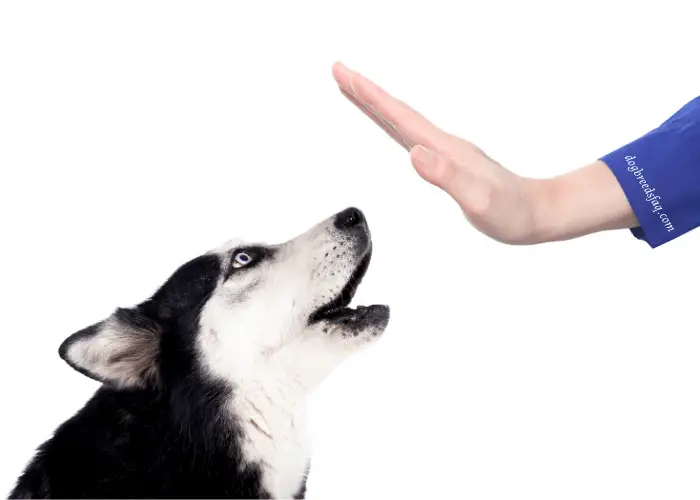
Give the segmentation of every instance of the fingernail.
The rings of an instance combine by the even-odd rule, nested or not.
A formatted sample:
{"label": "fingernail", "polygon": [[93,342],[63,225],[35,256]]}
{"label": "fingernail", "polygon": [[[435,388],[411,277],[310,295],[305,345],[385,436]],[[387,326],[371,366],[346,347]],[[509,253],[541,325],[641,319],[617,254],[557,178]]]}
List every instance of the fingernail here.
{"label": "fingernail", "polygon": [[352,73],[349,79],[349,92],[353,95],[359,100],[364,103],[359,97],[355,89],[354,85],[355,77]]}

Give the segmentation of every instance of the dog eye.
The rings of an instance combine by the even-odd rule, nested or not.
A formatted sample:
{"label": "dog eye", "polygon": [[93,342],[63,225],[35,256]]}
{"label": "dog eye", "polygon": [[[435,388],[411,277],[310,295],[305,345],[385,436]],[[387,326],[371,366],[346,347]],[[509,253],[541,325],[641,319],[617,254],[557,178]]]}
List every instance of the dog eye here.
{"label": "dog eye", "polygon": [[234,268],[239,268],[244,266],[250,263],[253,259],[248,253],[244,252],[239,252],[234,255],[234,259],[232,264]]}

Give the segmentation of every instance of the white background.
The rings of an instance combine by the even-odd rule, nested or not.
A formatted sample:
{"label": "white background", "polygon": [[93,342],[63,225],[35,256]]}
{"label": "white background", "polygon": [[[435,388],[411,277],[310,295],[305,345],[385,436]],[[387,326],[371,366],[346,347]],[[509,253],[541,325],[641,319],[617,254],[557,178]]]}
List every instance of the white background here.
{"label": "white background", "polygon": [[388,302],[392,307],[393,322],[376,348],[345,363],[310,401],[315,450],[307,497],[321,499],[436,496],[446,494],[475,499],[687,499],[700,497],[700,337],[697,326],[700,232],[694,232],[653,251],[624,231],[594,235],[572,242],[515,248],[492,242],[469,227],[453,200],[415,175],[406,154],[339,94],[330,74],[331,65],[337,58],[360,70],[448,130],[472,140],[494,158],[524,176],[547,177],[577,168],[647,132],[700,92],[699,33],[691,2],[628,3],[488,2],[373,3],[348,2],[3,2],[0,6],[0,166],[2,338],[1,360],[0,491],[7,492],[37,446],[84,403],[97,386],[60,361],[56,347],[71,333],[108,315],[114,307],[143,301],[178,265],[233,236],[278,242],[351,204],[366,211],[376,243],[373,265],[355,302]]}

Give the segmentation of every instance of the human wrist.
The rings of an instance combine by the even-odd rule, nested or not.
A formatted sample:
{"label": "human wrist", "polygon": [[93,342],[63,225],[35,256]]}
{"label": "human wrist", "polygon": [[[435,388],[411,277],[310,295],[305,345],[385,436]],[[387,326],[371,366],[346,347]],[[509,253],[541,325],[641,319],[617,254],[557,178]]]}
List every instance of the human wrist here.
{"label": "human wrist", "polygon": [[539,243],[566,240],[605,230],[620,229],[635,227],[639,224],[621,187],[607,165],[599,160],[586,166],[563,175],[548,179],[528,179],[529,197],[533,213],[533,243]]}

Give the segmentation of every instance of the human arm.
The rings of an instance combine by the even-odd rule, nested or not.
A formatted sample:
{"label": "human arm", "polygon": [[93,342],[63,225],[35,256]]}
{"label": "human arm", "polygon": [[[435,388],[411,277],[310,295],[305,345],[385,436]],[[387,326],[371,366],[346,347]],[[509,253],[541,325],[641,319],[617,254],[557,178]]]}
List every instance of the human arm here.
{"label": "human arm", "polygon": [[[584,167],[551,179],[530,179],[517,175],[490,158],[474,144],[443,131],[407,105],[390,95],[368,79],[340,64],[333,66],[334,77],[344,95],[410,153],[411,162],[420,176],[446,192],[457,202],[467,218],[478,230],[499,241],[511,244],[530,244],[569,239],[604,230],[631,228],[634,235],[655,247],[700,225],[700,98],[693,100],[660,127],[634,142]],[[651,212],[646,208],[656,209],[655,200],[647,200],[644,186],[625,158],[641,151],[646,160],[647,178],[655,178],[666,194],[668,210]],[[670,231],[666,220],[672,221],[669,211],[673,212],[674,222]]]}

